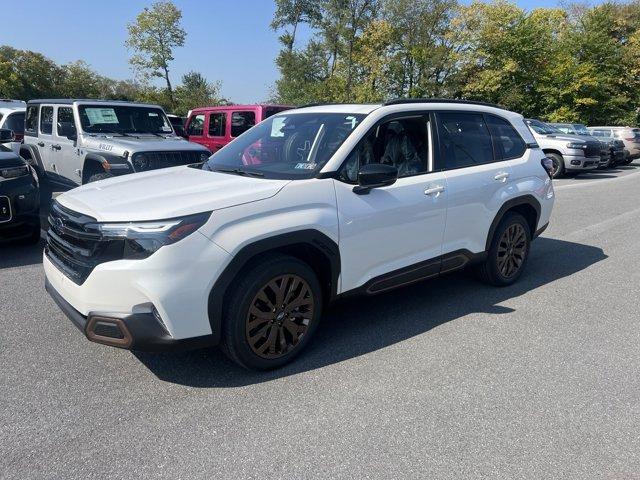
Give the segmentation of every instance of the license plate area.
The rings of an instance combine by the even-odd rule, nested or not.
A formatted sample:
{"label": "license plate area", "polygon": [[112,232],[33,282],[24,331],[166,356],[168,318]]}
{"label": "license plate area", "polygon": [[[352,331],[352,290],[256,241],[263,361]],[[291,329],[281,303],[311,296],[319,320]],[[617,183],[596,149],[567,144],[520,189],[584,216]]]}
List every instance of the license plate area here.
{"label": "license plate area", "polygon": [[0,223],[9,222],[12,218],[12,214],[10,201],[8,197],[4,196],[0,196]]}

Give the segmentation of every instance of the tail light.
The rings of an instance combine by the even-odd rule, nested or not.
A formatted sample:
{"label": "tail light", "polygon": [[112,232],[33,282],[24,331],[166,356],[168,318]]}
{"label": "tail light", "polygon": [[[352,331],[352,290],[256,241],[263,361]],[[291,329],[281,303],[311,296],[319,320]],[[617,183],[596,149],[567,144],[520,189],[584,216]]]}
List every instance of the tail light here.
{"label": "tail light", "polygon": [[554,167],[553,161],[550,158],[546,157],[545,157],[541,160],[541,164],[547,173],[550,179],[554,178],[553,177]]}

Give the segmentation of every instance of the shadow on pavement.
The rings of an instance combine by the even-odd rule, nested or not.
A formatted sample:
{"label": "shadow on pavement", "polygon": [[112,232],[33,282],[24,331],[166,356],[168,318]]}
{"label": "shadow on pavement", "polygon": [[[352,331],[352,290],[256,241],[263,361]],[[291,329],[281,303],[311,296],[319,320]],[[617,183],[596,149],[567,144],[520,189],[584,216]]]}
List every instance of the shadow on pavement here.
{"label": "shadow on pavement", "polygon": [[216,349],[208,349],[190,352],[159,354],[135,352],[136,357],[160,379],[169,382],[202,388],[243,386],[267,381],[323,367],[372,352],[424,333],[440,325],[473,313],[486,313],[496,316],[514,311],[498,304],[560,279],[571,275],[607,258],[601,248],[543,237],[533,243],[531,256],[526,271],[520,281],[511,287],[497,288],[481,284],[466,272],[460,272],[377,296],[351,299],[335,305],[327,311],[313,341],[292,364],[271,372],[249,372],[235,365]]}

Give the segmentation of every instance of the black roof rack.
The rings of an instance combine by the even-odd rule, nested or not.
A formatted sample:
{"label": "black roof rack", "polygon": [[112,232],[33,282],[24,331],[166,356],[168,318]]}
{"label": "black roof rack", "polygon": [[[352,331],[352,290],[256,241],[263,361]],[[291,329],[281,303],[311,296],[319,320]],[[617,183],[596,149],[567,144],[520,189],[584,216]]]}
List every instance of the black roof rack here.
{"label": "black roof rack", "polygon": [[294,107],[297,109],[301,108],[305,108],[319,106],[328,105],[327,103],[319,102],[314,102],[316,103],[311,103],[305,104],[298,106]]}
{"label": "black roof rack", "polygon": [[27,103],[34,103],[41,104],[39,103],[58,104],[67,104],[72,103],[77,101],[81,102],[104,103],[142,103],[139,102],[124,100],[94,99],[86,98],[56,98],[52,99],[33,99],[28,101]]}
{"label": "black roof rack", "polygon": [[457,99],[431,98],[398,98],[386,102],[383,104],[384,106],[404,104],[423,103],[444,103],[463,104],[478,105],[492,107],[501,109],[505,109],[504,107],[499,105],[490,103],[477,101]]}

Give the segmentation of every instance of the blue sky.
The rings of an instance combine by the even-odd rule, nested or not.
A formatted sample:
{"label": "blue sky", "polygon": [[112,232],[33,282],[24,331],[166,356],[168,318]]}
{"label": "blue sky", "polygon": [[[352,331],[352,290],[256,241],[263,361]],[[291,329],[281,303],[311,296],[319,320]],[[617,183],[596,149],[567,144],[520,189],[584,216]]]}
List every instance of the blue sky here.
{"label": "blue sky", "polygon": [[[186,45],[175,52],[171,73],[173,83],[178,83],[180,76],[191,70],[199,71],[209,79],[222,81],[222,95],[237,103],[253,103],[266,100],[278,75],[274,60],[280,48],[276,34],[269,26],[275,8],[272,0],[174,0],[183,13],[183,26],[187,32]],[[90,64],[98,73],[117,79],[131,78],[133,74],[129,67],[128,60],[130,54],[124,46],[127,35],[126,24],[134,20],[137,14],[153,2],[138,0],[81,1],[61,0],[30,0],[11,2],[10,15],[12,19],[25,19],[28,21],[3,21],[1,44],[7,44],[16,48],[39,51],[60,64],[81,59]],[[554,6],[558,3],[552,0],[520,0],[519,5],[526,8]]]}

